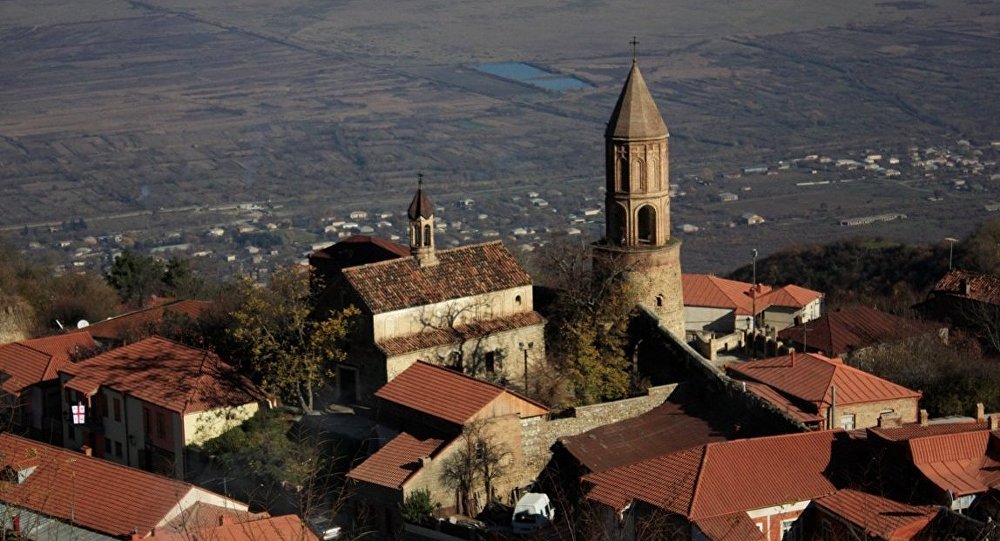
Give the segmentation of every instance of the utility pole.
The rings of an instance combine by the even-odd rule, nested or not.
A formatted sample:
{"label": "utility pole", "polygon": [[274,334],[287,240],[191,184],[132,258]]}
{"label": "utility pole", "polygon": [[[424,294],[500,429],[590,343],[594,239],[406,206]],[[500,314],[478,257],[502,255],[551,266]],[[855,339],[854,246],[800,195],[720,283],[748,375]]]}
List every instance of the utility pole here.
{"label": "utility pole", "polygon": [[954,243],[958,241],[958,239],[950,237],[943,239],[949,243],[949,264],[948,268],[950,272],[953,268],[953,251]]}
{"label": "utility pole", "polygon": [[752,285],[751,289],[752,307],[752,329],[756,335],[757,328],[756,299],[757,288],[756,267],[758,252],[757,249],[752,249]]}

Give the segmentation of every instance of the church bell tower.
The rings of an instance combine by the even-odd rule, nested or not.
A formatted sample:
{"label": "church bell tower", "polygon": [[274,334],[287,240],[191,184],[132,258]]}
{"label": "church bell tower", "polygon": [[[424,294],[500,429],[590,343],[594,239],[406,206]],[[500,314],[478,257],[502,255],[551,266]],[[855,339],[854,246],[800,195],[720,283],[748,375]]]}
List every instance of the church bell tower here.
{"label": "church bell tower", "polygon": [[438,262],[435,251],[434,232],[435,230],[433,208],[423,188],[423,174],[418,174],[418,189],[415,194],[408,209],[410,250],[411,254],[421,267],[435,266]]}
{"label": "church bell tower", "polygon": [[595,265],[598,270],[615,274],[625,281],[625,292],[656,313],[662,323],[680,339],[684,340],[684,321],[680,258],[680,242],[670,236],[669,163],[669,135],[667,127],[649,91],[634,56],[632,65],[605,131],[606,177],[606,237],[595,246]]}

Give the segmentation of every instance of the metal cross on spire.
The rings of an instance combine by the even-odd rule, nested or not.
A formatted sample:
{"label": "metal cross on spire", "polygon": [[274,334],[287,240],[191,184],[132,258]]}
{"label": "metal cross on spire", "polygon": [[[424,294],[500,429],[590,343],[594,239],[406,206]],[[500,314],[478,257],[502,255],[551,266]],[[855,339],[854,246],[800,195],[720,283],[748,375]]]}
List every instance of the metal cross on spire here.
{"label": "metal cross on spire", "polygon": [[418,172],[418,189],[422,189],[424,175],[422,172]]}
{"label": "metal cross on spire", "polygon": [[629,42],[632,47],[632,57],[633,63],[637,63],[637,49],[639,42],[636,36],[633,36],[632,40]]}

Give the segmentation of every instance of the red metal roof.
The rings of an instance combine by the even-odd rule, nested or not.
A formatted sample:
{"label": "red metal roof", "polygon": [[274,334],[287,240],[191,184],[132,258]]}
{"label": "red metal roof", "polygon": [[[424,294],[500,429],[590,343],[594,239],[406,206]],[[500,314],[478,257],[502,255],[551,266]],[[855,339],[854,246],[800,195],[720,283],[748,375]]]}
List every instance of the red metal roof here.
{"label": "red metal roof", "polygon": [[131,395],[148,402],[182,414],[204,411],[221,407],[241,405],[262,400],[265,396],[256,386],[211,352],[186,346],[164,338],[155,336],[110,351],[78,363],[65,366],[60,372],[72,376],[65,386],[91,397],[103,386]]}
{"label": "red metal roof", "polygon": [[166,313],[170,313],[185,316],[191,319],[196,319],[205,311],[212,306],[212,302],[196,300],[179,300],[121,315],[98,322],[92,324],[86,328],[91,335],[99,339],[125,340],[131,338],[133,334],[153,331],[155,326],[162,322]]}
{"label": "red metal roof", "polygon": [[326,259],[343,257],[342,251],[346,246],[366,244],[380,249],[385,252],[382,256],[388,259],[393,258],[390,256],[401,257],[407,257],[411,256],[409,248],[400,244],[374,236],[360,235],[353,235],[336,243],[319,250],[314,251],[309,257],[319,259]]}
{"label": "red metal roof", "polygon": [[891,340],[926,334],[938,330],[941,326],[900,317],[862,306],[851,306],[832,312],[803,324],[779,331],[778,335],[780,339],[802,344],[805,330],[805,342],[808,347],[817,349],[830,356],[838,356],[857,348],[865,347],[886,340]]}
{"label": "red metal roof", "polygon": [[4,432],[0,437],[0,453],[7,463],[25,457],[38,457],[38,467],[20,484],[11,482],[5,477],[0,482],[0,500],[10,505],[40,513],[64,521],[70,521],[84,528],[116,537],[128,536],[136,529],[143,534],[162,524],[182,502],[189,502],[200,493],[212,497],[214,501],[230,501],[234,505],[245,509],[245,505],[182,482],[27,439]]}
{"label": "red metal roof", "polygon": [[9,376],[0,386],[6,392],[17,395],[28,386],[57,378],[59,370],[65,366],[71,364],[70,357],[76,350],[92,348],[96,346],[90,334],[84,330],[67,334],[22,341],[22,342],[0,345],[0,372]]}
{"label": "red metal roof", "polygon": [[985,421],[980,423],[971,420],[935,424],[923,425],[916,423],[905,424],[899,427],[871,427],[867,429],[869,433],[873,434],[884,440],[895,442],[904,441],[919,437],[937,435],[986,430],[989,426]]}
{"label": "red metal roof", "polygon": [[[753,302],[749,292],[753,288],[751,284],[722,278],[712,275],[683,273],[682,278],[684,304],[688,306],[695,306],[730,309],[734,310],[739,315],[750,315],[753,307]],[[758,312],[763,309],[764,305],[760,303],[757,307]],[[765,286],[764,292],[768,291]]]}
{"label": "red metal roof", "polygon": [[757,300],[758,306],[762,303],[767,307],[776,306],[794,308],[802,308],[823,296],[821,292],[808,289],[795,285],[789,284],[766,293]]}
{"label": "red metal roof", "polygon": [[776,390],[764,384],[752,382],[747,382],[747,389],[754,394],[763,399],[769,402],[774,406],[800,422],[804,424],[809,424],[824,421],[825,418],[814,411],[806,411],[809,409],[815,410],[815,408],[804,408]]}
{"label": "red metal roof", "polygon": [[503,387],[479,380],[450,369],[437,366],[422,361],[418,361],[374,393],[376,397],[440,418],[460,426],[473,419],[476,415],[502,395],[506,393],[515,399],[519,406],[519,413],[525,417],[546,414],[548,410],[545,406]]}
{"label": "red metal roof", "polygon": [[449,344],[456,344],[469,339],[530,326],[544,324],[544,318],[534,310],[502,318],[498,318],[480,321],[467,325],[458,326],[453,329],[429,329],[412,335],[392,338],[379,342],[375,345],[389,357]]}
{"label": "red metal roof", "polygon": [[985,431],[945,434],[909,439],[909,446],[913,463],[928,480],[943,490],[952,492],[956,496],[985,492],[991,488],[1000,488],[1000,461],[987,453],[991,437],[990,431]]}
{"label": "red metal roof", "polygon": [[414,258],[407,257],[347,268],[342,271],[346,279],[360,296],[367,309],[376,314],[417,306],[433,304],[452,299],[484,294],[532,284],[531,278],[500,241],[436,251],[438,264],[422,268]]}
{"label": "red metal roof", "polygon": [[837,359],[831,359],[818,354],[794,353],[794,354],[760,360],[728,365],[726,370],[738,376],[763,383],[791,397],[818,405],[829,405],[832,400],[831,386],[836,386],[837,404],[854,404],[904,398],[920,398],[920,393],[906,388],[845,364]]}
{"label": "red metal roof", "polygon": [[872,494],[851,489],[842,489],[833,494],[816,499],[815,503],[819,508],[852,524],[871,536],[890,541],[908,541],[928,526],[938,513],[938,508],[933,506],[914,506],[894,501]]}
{"label": "red metal roof", "polygon": [[415,437],[405,432],[401,433],[347,474],[348,478],[393,489],[399,489],[417,471],[421,468],[420,458],[434,456],[444,442],[438,439],[419,440]]}
{"label": "red metal roof", "polygon": [[692,413],[690,406],[670,402],[666,402],[645,413],[633,418],[598,427],[578,435],[560,438],[559,442],[579,463],[591,472],[598,472],[715,441],[722,441],[728,439],[725,434],[717,430],[704,418],[698,415],[697,410]]}
{"label": "red metal roof", "polygon": [[732,514],[700,519],[693,522],[709,541],[766,541],[764,534],[749,517],[745,512],[737,512]]}
{"label": "red metal roof", "polygon": [[620,509],[637,499],[696,520],[816,498],[834,492],[835,487],[825,474],[830,465],[835,441],[847,435],[838,430],[813,432],[711,443],[698,447],[585,476],[583,480],[590,488],[586,498]]}

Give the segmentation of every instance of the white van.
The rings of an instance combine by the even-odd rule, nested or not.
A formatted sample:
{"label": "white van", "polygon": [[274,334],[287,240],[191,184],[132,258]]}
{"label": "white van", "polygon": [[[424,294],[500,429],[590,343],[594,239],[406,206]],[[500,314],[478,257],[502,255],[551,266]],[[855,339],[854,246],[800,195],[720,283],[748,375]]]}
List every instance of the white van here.
{"label": "white van", "polygon": [[514,509],[512,520],[513,534],[523,534],[533,532],[548,525],[554,518],[555,511],[547,495],[543,493],[525,493],[518,501]]}

